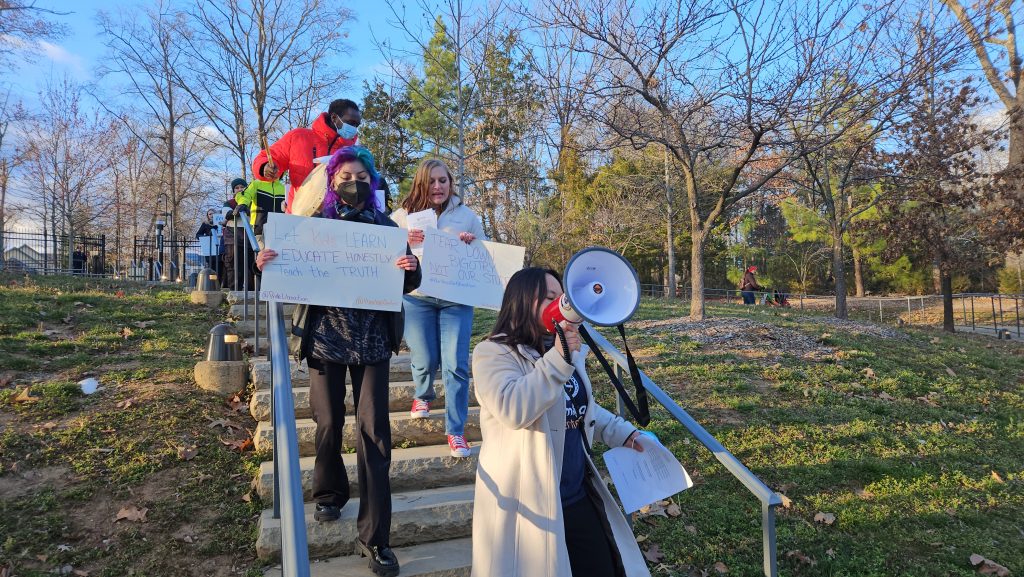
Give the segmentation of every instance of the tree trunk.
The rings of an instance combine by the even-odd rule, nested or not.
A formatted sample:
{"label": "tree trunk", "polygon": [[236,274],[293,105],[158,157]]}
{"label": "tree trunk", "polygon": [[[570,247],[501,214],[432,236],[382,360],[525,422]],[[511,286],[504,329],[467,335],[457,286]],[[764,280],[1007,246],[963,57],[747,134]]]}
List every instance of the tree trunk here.
{"label": "tree trunk", "polygon": [[706,238],[704,233],[700,228],[700,223],[691,224],[691,271],[690,278],[691,282],[690,319],[696,321],[705,320],[704,279],[704,263],[703,259],[704,245]]}
{"label": "tree trunk", "polygon": [[832,256],[833,272],[835,288],[835,310],[834,317],[841,319],[848,319],[847,300],[847,291],[845,275],[845,263],[842,236],[842,231],[833,231],[832,238]]}
{"label": "tree trunk", "polygon": [[855,280],[855,295],[858,297],[864,297],[865,295],[863,275],[861,254],[859,249],[855,247],[852,247],[853,260]]}
{"label": "tree trunk", "polygon": [[666,297],[673,299],[676,297],[676,263],[674,253],[673,207],[673,194],[669,182],[668,147],[665,147],[664,168],[664,172],[667,210],[666,224],[667,260]]}
{"label": "tree trunk", "polygon": [[943,267],[940,272],[941,280],[941,288],[943,303],[943,330],[950,333],[955,332],[954,323],[952,274]]}
{"label": "tree trunk", "polygon": [[1007,112],[1010,119],[1009,128],[1008,168],[1015,168],[1018,170],[1024,170],[1024,115],[1018,109],[1013,109]]}

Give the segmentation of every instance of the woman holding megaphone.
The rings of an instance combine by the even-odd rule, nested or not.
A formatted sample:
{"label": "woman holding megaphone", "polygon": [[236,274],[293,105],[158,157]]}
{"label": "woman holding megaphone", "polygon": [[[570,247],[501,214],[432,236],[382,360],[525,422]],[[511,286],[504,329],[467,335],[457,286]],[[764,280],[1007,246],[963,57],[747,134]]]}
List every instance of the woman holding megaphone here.
{"label": "woman holding megaphone", "polygon": [[586,348],[582,346],[575,326],[563,321],[564,342],[546,331],[542,314],[547,305],[562,296],[562,284],[556,272],[539,268],[526,268],[515,273],[507,284],[496,324],[490,335],[473,350],[473,366],[483,439],[477,472],[473,520],[472,576],[631,577],[651,575],[623,514],[603,482],[590,456],[590,444],[598,440],[609,446],[627,446],[643,452],[640,434],[633,426],[595,403],[585,367]]}

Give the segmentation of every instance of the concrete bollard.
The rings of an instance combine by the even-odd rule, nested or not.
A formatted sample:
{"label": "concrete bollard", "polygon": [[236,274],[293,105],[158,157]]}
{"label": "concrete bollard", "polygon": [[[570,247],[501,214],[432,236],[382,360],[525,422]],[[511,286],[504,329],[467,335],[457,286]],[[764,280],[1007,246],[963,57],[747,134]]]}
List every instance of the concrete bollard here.
{"label": "concrete bollard", "polygon": [[190,293],[191,303],[204,305],[210,308],[218,308],[224,299],[224,293],[221,291],[201,291],[197,290]]}
{"label": "concrete bollard", "polygon": [[201,361],[195,365],[194,374],[198,386],[202,389],[226,396],[242,390],[246,386],[248,373],[248,363],[244,361]]}

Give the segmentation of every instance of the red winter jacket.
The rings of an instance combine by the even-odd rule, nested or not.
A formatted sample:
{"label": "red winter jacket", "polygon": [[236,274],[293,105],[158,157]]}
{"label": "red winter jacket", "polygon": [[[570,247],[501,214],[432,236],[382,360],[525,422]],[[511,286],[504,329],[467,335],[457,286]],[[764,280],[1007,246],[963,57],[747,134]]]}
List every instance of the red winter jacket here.
{"label": "red winter jacket", "polygon": [[[270,154],[281,176],[288,171],[290,183],[286,197],[286,212],[290,213],[295,189],[300,186],[314,167],[313,158],[329,155],[342,147],[355,144],[357,139],[348,141],[340,138],[335,130],[328,122],[326,113],[322,113],[314,121],[311,128],[296,128],[286,133],[270,147]],[[252,167],[255,178],[268,182],[262,175],[262,168],[267,162],[266,152],[261,150],[253,162]]]}

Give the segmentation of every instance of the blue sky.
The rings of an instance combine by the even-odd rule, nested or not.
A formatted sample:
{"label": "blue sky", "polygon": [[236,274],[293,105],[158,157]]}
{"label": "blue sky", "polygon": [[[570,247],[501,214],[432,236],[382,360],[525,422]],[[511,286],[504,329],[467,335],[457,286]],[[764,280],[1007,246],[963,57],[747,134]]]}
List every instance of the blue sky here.
{"label": "blue sky", "polygon": [[[39,6],[71,14],[51,17],[69,27],[69,36],[54,42],[41,42],[29,62],[17,61],[15,73],[4,75],[13,92],[30,102],[41,86],[51,77],[58,77],[66,72],[81,83],[94,80],[94,70],[104,52],[95,15],[101,10],[114,12],[120,7],[150,6],[156,2],[107,0],[41,0]],[[357,21],[347,29],[349,45],[352,51],[350,58],[340,59],[336,64],[340,67],[350,70],[353,78],[351,94],[340,95],[361,101],[363,80],[371,80],[375,74],[386,69],[385,61],[373,44],[373,38],[389,38],[393,43],[403,39],[387,22],[392,18],[390,11],[383,2],[370,0],[343,2],[357,13]],[[361,63],[357,67],[350,63]]]}

